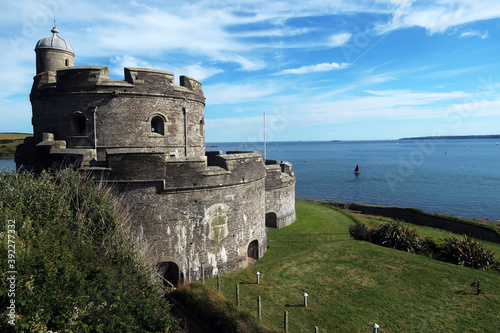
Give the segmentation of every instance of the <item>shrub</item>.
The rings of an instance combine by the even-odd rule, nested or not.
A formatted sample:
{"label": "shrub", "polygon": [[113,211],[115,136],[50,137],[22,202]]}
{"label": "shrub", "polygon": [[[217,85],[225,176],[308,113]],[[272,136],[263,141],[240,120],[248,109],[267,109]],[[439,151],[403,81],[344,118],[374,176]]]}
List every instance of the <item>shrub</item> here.
{"label": "shrub", "polygon": [[428,236],[422,240],[421,254],[425,255],[431,258],[439,260],[443,260],[442,255],[442,250],[446,242],[445,239]]}
{"label": "shrub", "polygon": [[466,235],[464,235],[462,240],[454,236],[446,239],[446,243],[443,247],[442,254],[445,259],[450,262],[462,266],[483,270],[487,270],[491,268],[499,270],[500,266],[499,262],[494,253],[490,250],[485,248],[480,242],[473,239]]}
{"label": "shrub", "polygon": [[398,221],[387,223],[381,226],[380,229],[374,232],[372,238],[373,242],[381,245],[387,247],[413,253],[417,253],[421,251],[422,247],[422,241],[416,232],[416,230],[404,225]]}
{"label": "shrub", "polygon": [[369,241],[373,232],[372,230],[366,227],[366,225],[362,224],[354,224],[349,227],[349,232],[350,236],[354,239],[359,240]]}

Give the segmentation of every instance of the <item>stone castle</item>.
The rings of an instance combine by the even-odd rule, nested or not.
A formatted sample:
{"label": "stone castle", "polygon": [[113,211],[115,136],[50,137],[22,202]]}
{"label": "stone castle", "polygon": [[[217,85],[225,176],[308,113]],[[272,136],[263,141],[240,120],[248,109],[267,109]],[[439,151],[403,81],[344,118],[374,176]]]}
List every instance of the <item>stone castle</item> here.
{"label": "stone castle", "polygon": [[260,153],[252,151],[205,151],[204,118],[205,97],[200,82],[186,76],[180,76],[180,86],[174,84],[174,74],[166,71],[140,68],[124,68],[124,80],[110,80],[108,67],[100,66],[74,67],[75,52],[71,45],[58,35],[58,30],[54,27],[50,36],[40,39],[36,45],[36,74],[31,92],[33,137],[26,139],[16,152],[16,163],[19,169],[41,170],[68,167],[88,172],[112,184],[132,212],[133,227],[153,246],[160,271],[167,280],[174,284],[183,279],[200,279],[202,274],[209,277],[246,267],[266,252],[266,227],[277,228],[291,224],[295,219],[295,176],[290,162],[264,159]]}

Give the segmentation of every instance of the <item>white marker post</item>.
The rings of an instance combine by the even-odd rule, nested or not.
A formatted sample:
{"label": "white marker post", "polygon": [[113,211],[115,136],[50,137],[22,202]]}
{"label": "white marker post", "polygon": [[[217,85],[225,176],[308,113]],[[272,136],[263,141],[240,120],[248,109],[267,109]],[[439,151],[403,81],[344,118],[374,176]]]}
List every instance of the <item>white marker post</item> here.
{"label": "white marker post", "polygon": [[304,298],[304,307],[307,307],[307,297],[309,296],[305,291],[302,295]]}

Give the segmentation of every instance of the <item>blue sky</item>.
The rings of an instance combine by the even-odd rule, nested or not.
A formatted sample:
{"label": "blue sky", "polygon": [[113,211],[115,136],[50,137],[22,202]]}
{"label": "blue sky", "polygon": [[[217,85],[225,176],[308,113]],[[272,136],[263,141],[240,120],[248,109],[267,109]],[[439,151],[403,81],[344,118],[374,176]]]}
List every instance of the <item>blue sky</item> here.
{"label": "blue sky", "polygon": [[395,139],[412,136],[500,134],[500,2],[489,0],[455,0],[417,1],[395,0],[357,1],[346,0],[292,1],[251,0],[245,1],[134,1],[4,0],[0,6],[1,47],[0,52],[0,132],[31,132],[31,111],[28,97],[35,71],[34,46],[40,38],[50,35],[55,13],[59,35],[75,47],[77,66],[102,65],[109,66],[112,79],[123,79],[123,67],[147,67],[174,72],[177,84],[179,75],[189,75],[202,83],[206,98],[206,142],[229,141],[261,141],[263,137],[263,111],[267,113],[267,140],[272,141],[303,140],[366,140]]}

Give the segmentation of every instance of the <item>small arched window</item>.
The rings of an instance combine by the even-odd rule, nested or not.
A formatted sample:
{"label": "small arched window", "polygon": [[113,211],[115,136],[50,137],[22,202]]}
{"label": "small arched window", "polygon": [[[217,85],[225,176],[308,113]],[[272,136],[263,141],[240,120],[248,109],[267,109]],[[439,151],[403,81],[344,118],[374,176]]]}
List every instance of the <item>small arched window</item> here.
{"label": "small arched window", "polygon": [[164,120],[162,117],[158,116],[154,116],[151,120],[151,132],[153,133],[157,133],[163,135],[165,134],[165,128]]}
{"label": "small arched window", "polygon": [[65,61],[65,66],[68,67],[69,65],[69,61],[67,58]]}
{"label": "small arched window", "polygon": [[201,119],[200,122],[200,126],[199,128],[200,132],[200,136],[202,136],[203,138],[204,134],[204,119]]}
{"label": "small arched window", "polygon": [[79,135],[86,135],[87,124],[86,123],[86,117],[81,113],[76,113],[73,115],[72,124],[74,134]]}

